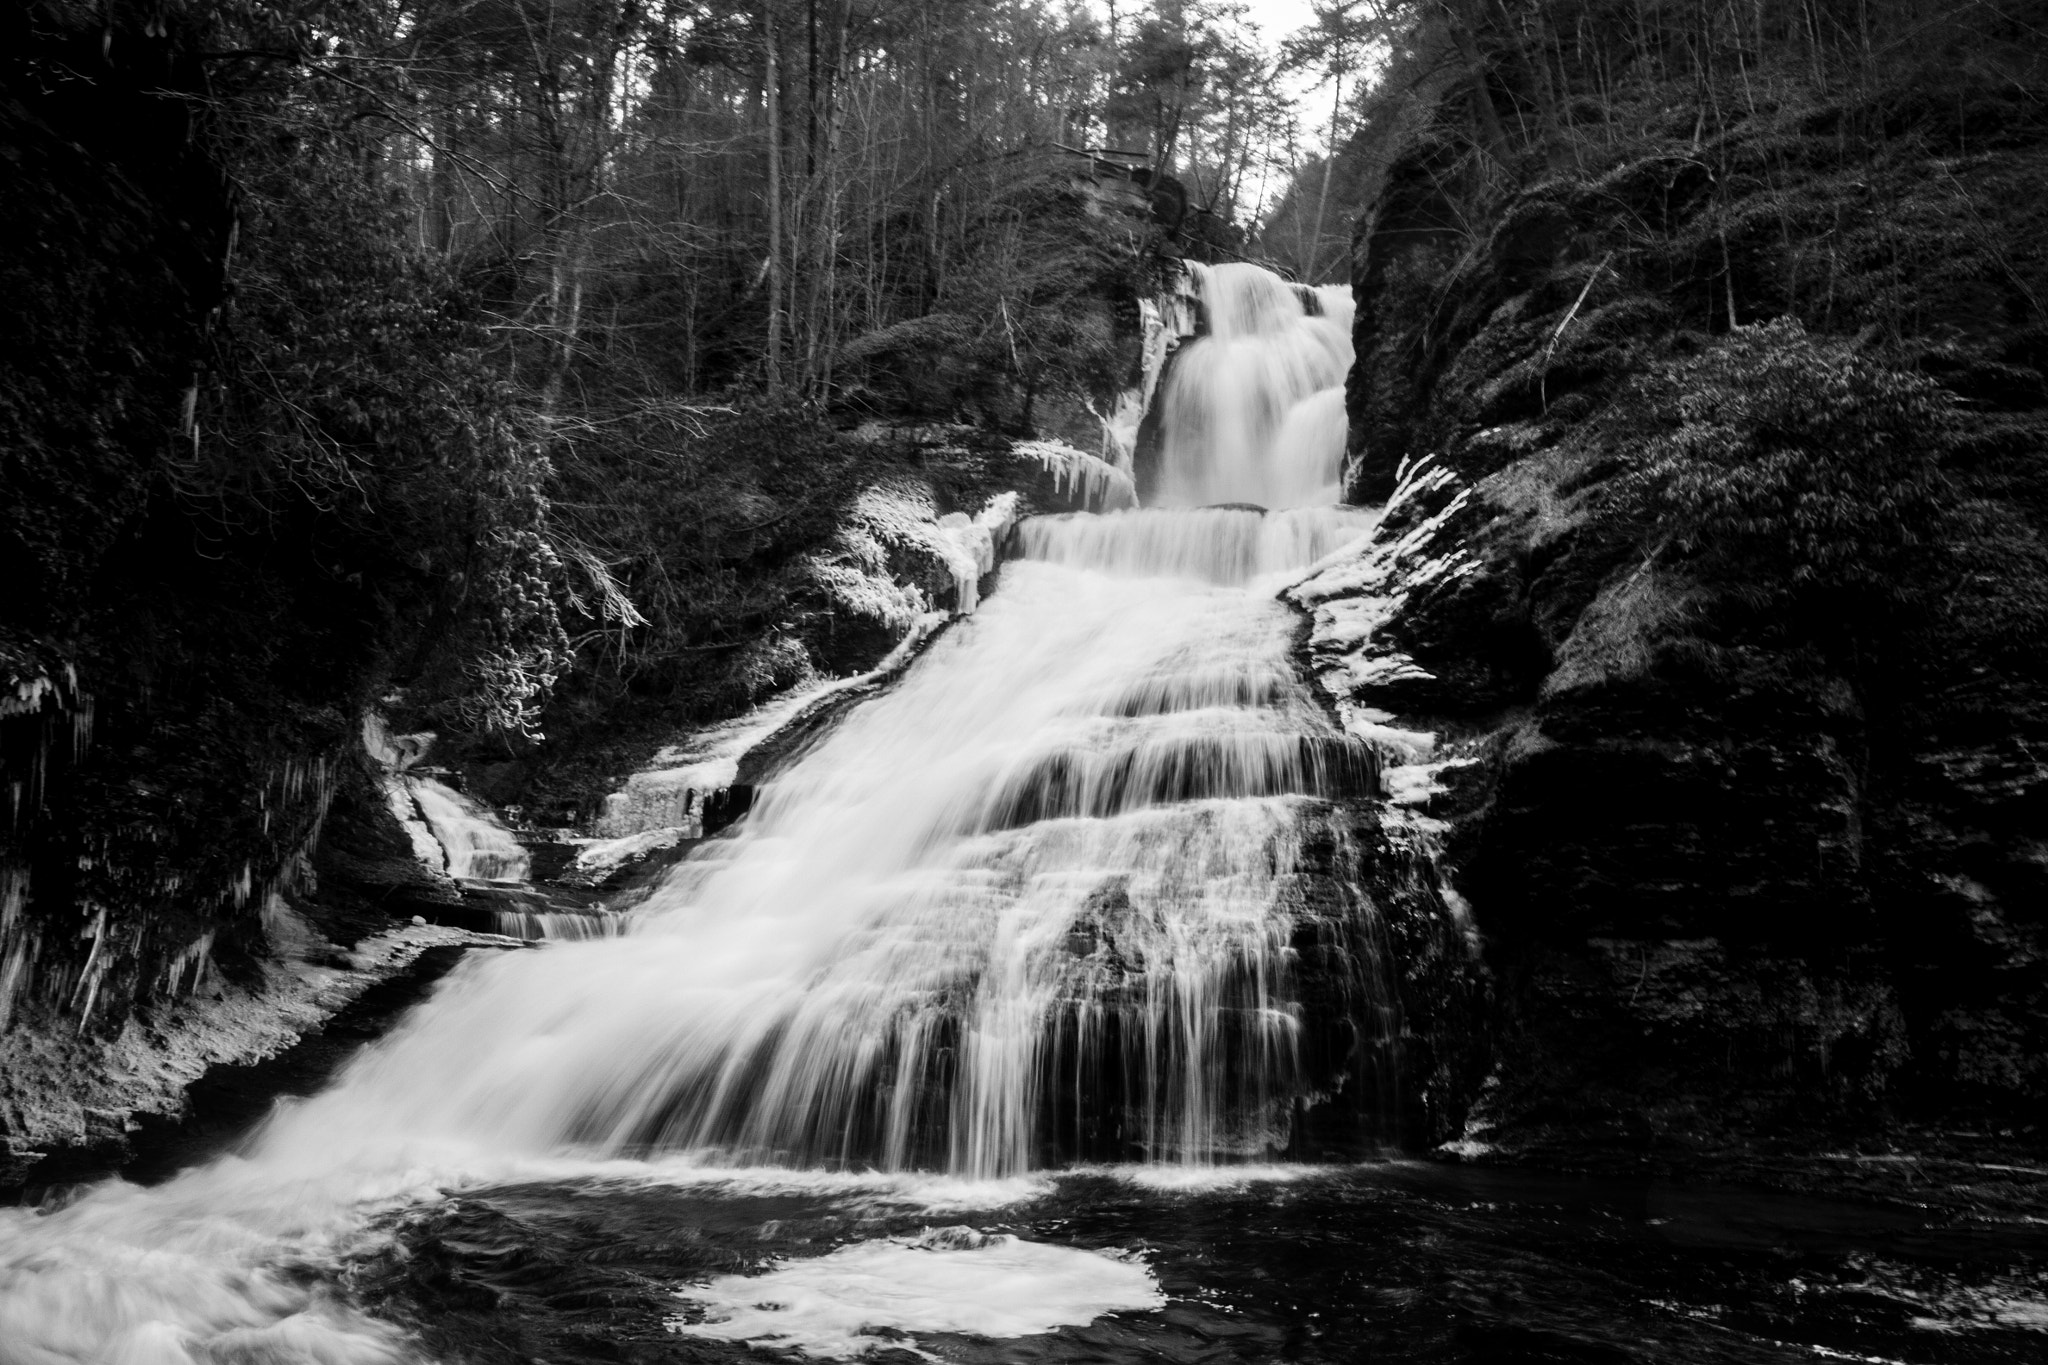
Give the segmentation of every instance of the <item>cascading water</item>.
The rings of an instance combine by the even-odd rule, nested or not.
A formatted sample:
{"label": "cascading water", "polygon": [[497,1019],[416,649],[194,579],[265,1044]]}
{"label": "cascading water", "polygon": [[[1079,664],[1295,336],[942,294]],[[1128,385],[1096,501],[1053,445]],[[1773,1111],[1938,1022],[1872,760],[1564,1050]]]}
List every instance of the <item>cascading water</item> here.
{"label": "cascading water", "polygon": [[[1338,726],[1310,697],[1298,660],[1336,697],[1416,665],[1376,632],[1403,594],[1455,579],[1463,563],[1421,553],[1466,496],[1432,463],[1408,468],[1395,497],[1435,494],[1434,516],[1342,554],[1374,518],[1325,503],[1342,455],[1340,405],[1283,364],[1224,374],[1224,359],[1260,335],[1285,349],[1322,325],[1301,292],[1238,269],[1199,279],[1211,332],[1183,343],[1166,404],[1206,425],[1167,427],[1166,507],[1026,520],[998,591],[760,791],[736,835],[703,843],[616,937],[472,957],[386,1042],[360,1055],[326,1093],[282,1107],[240,1150],[150,1189],[110,1180],[44,1212],[0,1209],[0,1365],[416,1365],[424,1358],[558,1361],[905,1358],[1059,1365],[1082,1361],[1395,1359],[1441,1365],[1488,1359],[1986,1362],[2035,1358],[2048,1313],[2036,1228],[1981,1204],[2017,1166],[1972,1167],[1969,1218],[1708,1190],[1411,1163],[1300,1164],[1371,1139],[1383,1111],[1476,1087],[1472,961],[1455,897],[1431,869],[1428,797],[1452,761],[1390,716],[1345,701]],[[790,702],[687,747],[608,811],[613,846],[698,816]],[[518,896],[501,836],[457,800],[438,822],[467,895]],[[950,527],[963,610],[1007,520],[1003,510]],[[1216,496],[1282,510],[1198,506]]]}
{"label": "cascading water", "polygon": [[893,693],[858,710],[819,749],[762,792],[741,836],[684,864],[616,943],[495,965],[460,982],[359,1081],[348,1109],[373,1130],[449,1137],[482,1131],[520,1151],[707,1149],[731,1160],[864,1163],[996,1176],[1071,1155],[1191,1160],[1285,1148],[1288,1108],[1305,1092],[1293,974],[1316,871],[1303,845],[1344,836],[1325,816],[1329,803],[1375,790],[1374,757],[1326,720],[1288,666],[1294,616],[1251,585],[1311,562],[1368,526],[1362,513],[1321,510],[1267,515],[1242,511],[1148,512],[1031,521],[999,595],[937,645]]}
{"label": "cascading water", "polygon": [[[216,1359],[237,1350],[280,1358],[384,1359],[390,1336],[263,1265],[334,1249],[366,1206],[523,1162],[688,1153],[708,1162],[929,1169],[985,1178],[1076,1159],[1197,1163],[1298,1151],[1313,1111],[1370,1109],[1374,1059],[1399,1029],[1374,907],[1349,874],[1359,865],[1357,802],[1378,792],[1376,756],[1332,723],[1292,667],[1299,621],[1275,590],[1372,527],[1373,516],[1332,502],[1343,445],[1326,408],[1350,355],[1334,299],[1312,313],[1297,289],[1254,267],[1220,266],[1202,279],[1209,333],[1184,347],[1164,394],[1168,508],[1028,520],[999,593],[762,792],[738,836],[699,849],[636,914],[628,935],[470,962],[391,1039],[355,1062],[334,1089],[275,1118],[249,1151],[147,1193],[116,1183],[47,1218],[0,1214],[0,1335],[31,1361]],[[1285,435],[1304,423],[1323,434],[1301,450]]]}
{"label": "cascading water", "polygon": [[1205,331],[1182,345],[1171,360],[1163,390],[1161,482],[1166,505],[1190,506],[1238,502],[1271,507],[1301,507],[1340,501],[1340,467],[1344,447],[1343,386],[1352,363],[1352,304],[1348,289],[1338,286],[1306,290],[1252,264],[1232,263],[1191,269],[1202,304]]}

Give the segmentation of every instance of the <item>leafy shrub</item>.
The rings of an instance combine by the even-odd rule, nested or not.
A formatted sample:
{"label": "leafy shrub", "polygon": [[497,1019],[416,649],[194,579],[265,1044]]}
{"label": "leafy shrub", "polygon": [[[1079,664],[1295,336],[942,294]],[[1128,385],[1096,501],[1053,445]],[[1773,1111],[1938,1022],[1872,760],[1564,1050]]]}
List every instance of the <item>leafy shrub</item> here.
{"label": "leafy shrub", "polygon": [[537,420],[491,362],[475,306],[445,273],[410,250],[403,202],[362,173],[370,140],[341,90],[329,102],[288,100],[296,77],[258,72],[211,111],[219,151],[238,173],[241,230],[226,304],[210,329],[186,439],[173,444],[166,474],[186,509],[219,527],[222,544],[267,540],[268,571],[297,601],[302,622],[327,618],[336,670],[381,683],[386,672],[435,696],[446,719],[469,728],[533,732],[542,702],[569,656],[555,601],[564,573],[549,539],[543,490],[550,473]]}
{"label": "leafy shrub", "polygon": [[0,112],[0,219],[20,248],[0,268],[11,326],[0,352],[0,572],[0,688],[35,704],[0,716],[0,780],[20,797],[0,836],[9,911],[0,941],[16,1004],[117,1028],[134,1002],[186,993],[215,967],[232,977],[264,952],[266,895],[300,884],[360,707],[396,681],[474,725],[527,729],[568,650],[555,611],[562,577],[549,536],[540,425],[491,362],[474,308],[443,272],[412,252],[401,205],[375,172],[381,126],[360,108],[365,92],[320,64],[288,60],[309,35],[277,34],[263,6],[171,7],[119,2],[99,8],[50,3],[0,21],[11,104]]}
{"label": "leafy shrub", "polygon": [[1938,462],[1954,423],[1945,395],[1924,378],[1885,367],[1845,341],[1814,338],[1793,318],[1735,329],[1699,355],[1641,383],[1634,398],[1653,433],[1638,467],[1617,481],[1614,494],[1654,553],[1672,549],[1692,558],[1707,576],[1758,604],[1795,602],[1817,607],[1899,604],[1916,594],[1946,519],[1946,487]]}

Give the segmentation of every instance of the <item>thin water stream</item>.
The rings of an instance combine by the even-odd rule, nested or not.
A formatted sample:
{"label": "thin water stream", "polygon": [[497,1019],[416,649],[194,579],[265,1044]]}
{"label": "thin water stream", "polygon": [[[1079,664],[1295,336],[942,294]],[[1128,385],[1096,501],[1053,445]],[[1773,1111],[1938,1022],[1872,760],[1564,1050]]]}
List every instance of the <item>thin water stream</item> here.
{"label": "thin water stream", "polygon": [[[1276,593],[1373,529],[1373,513],[1334,506],[1348,340],[1339,298],[1310,297],[1246,266],[1205,273],[1210,333],[1187,344],[1166,385],[1167,507],[1027,520],[996,594],[762,791],[736,833],[698,848],[614,936],[469,962],[320,1096],[283,1108],[237,1152],[149,1189],[115,1180],[50,1211],[0,1211],[0,1363],[147,1365],[479,1359],[742,1359],[751,1341],[821,1359],[877,1352],[957,1360],[1793,1360],[1810,1343],[1885,1359],[1965,1360],[2040,1327],[2038,1240],[1980,1240],[1881,1272],[1938,1327],[1813,1307],[1785,1288],[1796,1271],[1828,1299],[1878,1232],[1836,1231],[1797,1265],[1666,1232],[1625,1197],[1478,1183],[1401,1164],[1260,1165],[1372,1151],[1398,1133],[1406,1018],[1392,942],[1464,951],[1441,901],[1382,885],[1378,755],[1335,723],[1294,667],[1299,619]],[[507,866],[481,834],[467,841],[489,876]],[[1636,1353],[1650,1322],[1669,1352]]]}

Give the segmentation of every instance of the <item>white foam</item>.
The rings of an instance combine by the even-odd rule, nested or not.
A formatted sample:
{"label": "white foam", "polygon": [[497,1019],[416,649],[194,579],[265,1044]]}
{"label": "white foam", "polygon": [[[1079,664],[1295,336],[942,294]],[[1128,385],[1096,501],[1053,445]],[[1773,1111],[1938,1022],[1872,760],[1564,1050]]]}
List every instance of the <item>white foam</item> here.
{"label": "white foam", "polygon": [[702,1319],[672,1319],[671,1328],[682,1335],[746,1342],[839,1359],[853,1359],[880,1347],[903,1347],[884,1333],[958,1333],[1009,1340],[1088,1323],[1107,1313],[1156,1310],[1167,1300],[1141,1259],[1003,1236],[983,1238],[951,1228],[936,1236],[855,1243],[816,1258],[780,1262],[761,1276],[724,1276],[678,1295],[702,1311]]}
{"label": "white foam", "polygon": [[335,1261],[361,1225],[365,1209],[429,1195],[402,1171],[367,1180],[336,1179],[332,1173],[261,1166],[231,1158],[152,1190],[112,1180],[54,1214],[0,1208],[0,1360],[9,1365],[116,1362],[120,1365],[206,1365],[217,1360],[307,1362],[317,1365],[396,1365],[408,1357],[397,1329],[360,1315],[285,1266]]}
{"label": "white foam", "polygon": [[1262,1185],[1289,1184],[1329,1178],[1350,1168],[1292,1163],[1250,1163],[1227,1165],[1139,1165],[1078,1167],[1076,1173],[1105,1176],[1139,1188],[1170,1193],[1204,1193],[1240,1190]]}

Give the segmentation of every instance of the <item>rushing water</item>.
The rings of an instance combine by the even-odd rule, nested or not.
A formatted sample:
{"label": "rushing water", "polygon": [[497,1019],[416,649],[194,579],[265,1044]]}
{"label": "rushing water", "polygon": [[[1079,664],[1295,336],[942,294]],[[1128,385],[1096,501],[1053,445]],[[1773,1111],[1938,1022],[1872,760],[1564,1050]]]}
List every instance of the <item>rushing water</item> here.
{"label": "rushing water", "polygon": [[[0,1211],[0,1363],[384,1362],[443,1351],[510,1359],[741,1358],[748,1338],[828,1358],[895,1346],[956,1360],[1351,1359],[1363,1343],[1418,1359],[1465,1359],[1432,1266],[1520,1256],[1531,1292],[1579,1293],[1597,1227],[1518,1240],[1542,1214],[1486,1215],[1471,1192],[1354,1166],[1231,1175],[1227,1163],[1364,1151],[1390,1132],[1407,1027],[1386,928],[1401,913],[1403,944],[1462,945],[1439,901],[1375,892],[1377,757],[1333,723],[1293,667],[1299,621],[1276,590],[1372,530],[1371,514],[1334,506],[1348,342],[1337,307],[1242,266],[1204,276],[1208,334],[1187,344],[1167,386],[1168,506],[1026,521],[995,596],[762,791],[738,832],[699,848],[632,917],[627,934],[472,960],[324,1094],[282,1109],[241,1151],[151,1189],[112,1181],[50,1212]],[[513,854],[454,796],[428,811],[467,876],[516,876]],[[1624,1285],[1609,1297],[1697,1342],[1716,1311],[1690,1286],[1668,1286],[1675,1309]],[[2036,1311],[2002,1264],[2010,1315]],[[1556,1351],[1486,1359],[1622,1359]]]}
{"label": "rushing water", "polygon": [[1337,285],[1308,292],[1250,264],[1226,264],[1197,270],[1206,324],[1205,334],[1183,345],[1170,368],[1162,398],[1163,485],[1169,506],[1243,502],[1272,507],[1305,506],[1339,501],[1339,462],[1344,444],[1343,385],[1352,362],[1350,290]]}

